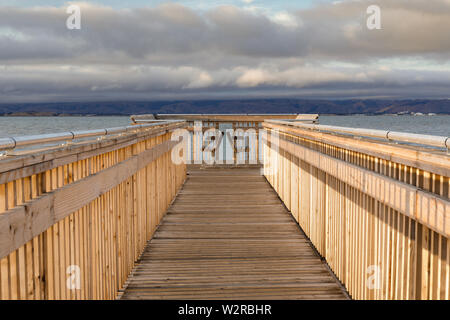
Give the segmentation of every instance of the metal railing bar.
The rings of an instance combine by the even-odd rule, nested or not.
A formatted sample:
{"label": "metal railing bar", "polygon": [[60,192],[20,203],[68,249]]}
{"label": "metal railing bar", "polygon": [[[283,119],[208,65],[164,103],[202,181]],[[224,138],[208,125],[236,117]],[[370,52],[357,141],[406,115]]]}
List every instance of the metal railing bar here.
{"label": "metal railing bar", "polygon": [[306,124],[296,120],[267,120],[264,122],[270,123],[302,128],[333,133],[342,133],[362,137],[368,137],[397,142],[403,142],[436,147],[450,149],[450,139],[449,137],[400,132],[384,130],[357,128],[344,127],[315,124]]}
{"label": "metal railing bar", "polygon": [[25,147],[55,142],[70,141],[90,137],[103,137],[118,134],[139,131],[137,130],[147,129],[164,124],[180,123],[185,122],[182,120],[168,120],[155,123],[144,124],[100,129],[76,131],[71,131],[65,132],[34,135],[15,137],[10,137],[0,138],[0,151],[11,150],[20,147]]}

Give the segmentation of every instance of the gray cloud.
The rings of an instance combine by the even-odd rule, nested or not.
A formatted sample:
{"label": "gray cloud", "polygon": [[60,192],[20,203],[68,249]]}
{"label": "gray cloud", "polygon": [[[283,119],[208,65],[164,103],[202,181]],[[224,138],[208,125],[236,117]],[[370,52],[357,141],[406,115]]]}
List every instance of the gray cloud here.
{"label": "gray cloud", "polygon": [[[4,101],[26,99],[106,99],[110,97],[137,99],[259,95],[263,96],[286,95],[359,95],[411,95],[438,97],[447,96],[450,85],[450,38],[447,33],[450,28],[450,0],[445,0],[381,0],[376,2],[382,9],[382,30],[369,31],[366,27],[366,8],[372,1],[350,1],[334,4],[324,4],[312,8],[289,13],[290,24],[286,24],[270,15],[224,5],[205,12],[197,12],[181,5],[169,4],[154,8],[118,9],[82,4],[82,30],[67,30],[65,8],[24,8],[0,7],[0,99]],[[408,61],[421,61],[421,68],[409,68],[388,60],[393,58]]]}

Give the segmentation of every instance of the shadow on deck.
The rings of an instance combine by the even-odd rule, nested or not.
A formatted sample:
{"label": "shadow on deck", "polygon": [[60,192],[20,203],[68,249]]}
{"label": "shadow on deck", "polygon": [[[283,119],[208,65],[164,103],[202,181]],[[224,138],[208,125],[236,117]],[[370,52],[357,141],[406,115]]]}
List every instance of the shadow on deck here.
{"label": "shadow on deck", "polygon": [[188,179],[151,240],[147,245],[141,257],[129,278],[120,299],[344,299],[348,297],[316,253],[274,191],[256,167],[230,168],[211,168],[205,169],[194,167],[189,170]]}

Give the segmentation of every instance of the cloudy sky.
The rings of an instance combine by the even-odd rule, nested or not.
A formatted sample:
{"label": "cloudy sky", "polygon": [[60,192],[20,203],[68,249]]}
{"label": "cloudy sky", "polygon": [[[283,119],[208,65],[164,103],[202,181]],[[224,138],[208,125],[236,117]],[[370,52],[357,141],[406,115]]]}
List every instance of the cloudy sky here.
{"label": "cloudy sky", "polygon": [[[334,1],[294,0],[241,0],[127,1],[111,0],[107,1],[71,2],[47,0],[0,0],[0,103],[9,102],[189,99],[278,97],[340,98],[450,98],[450,0],[352,0]],[[67,8],[71,3],[81,7],[81,30],[70,30],[66,28]],[[369,30],[366,25],[367,7],[376,3],[381,9],[381,30]]]}

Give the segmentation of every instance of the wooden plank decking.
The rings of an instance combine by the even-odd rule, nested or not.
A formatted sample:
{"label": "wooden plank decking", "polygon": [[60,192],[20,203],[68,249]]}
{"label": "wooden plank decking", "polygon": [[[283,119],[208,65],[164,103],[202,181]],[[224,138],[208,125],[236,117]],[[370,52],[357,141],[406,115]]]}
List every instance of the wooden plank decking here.
{"label": "wooden plank decking", "polygon": [[346,295],[320,259],[270,186],[260,174],[260,169],[243,168],[235,169],[217,169],[192,169],[184,186],[148,245],[127,283],[121,299],[346,299]]}

